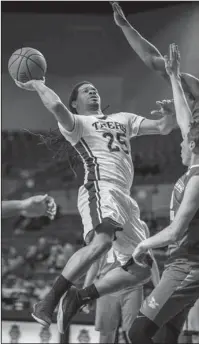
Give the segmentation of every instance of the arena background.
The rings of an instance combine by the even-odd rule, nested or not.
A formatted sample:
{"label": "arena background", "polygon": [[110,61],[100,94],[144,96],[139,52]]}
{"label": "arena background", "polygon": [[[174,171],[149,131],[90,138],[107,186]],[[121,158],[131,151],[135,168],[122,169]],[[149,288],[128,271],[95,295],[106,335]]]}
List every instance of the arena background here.
{"label": "arena background", "polygon": [[[82,181],[82,166],[75,167],[77,177],[70,168],[67,160],[62,159],[58,161],[52,158],[53,154],[43,145],[39,145],[39,137],[30,133],[36,134],[58,128],[53,117],[43,106],[38,96],[31,92],[26,92],[17,88],[8,73],[7,66],[10,55],[19,47],[32,47],[41,51],[47,59],[48,67],[46,82],[60,97],[67,104],[71,88],[77,81],[88,80],[95,84],[101,94],[103,107],[109,106],[105,112],[124,111],[131,112],[151,118],[150,111],[155,108],[155,101],[172,97],[171,88],[153,72],[149,70],[130,48],[119,29],[114,23],[109,2],[61,2],[55,6],[54,2],[2,2],[2,199],[17,199],[40,193],[47,192],[53,196],[59,206],[56,219],[51,222],[44,218],[30,220],[21,217],[2,221],[2,343],[29,343],[40,343],[55,343],[61,341],[66,342],[66,338],[60,339],[54,324],[51,328],[51,333],[44,333],[38,325],[31,320],[30,313],[31,305],[45,294],[51,284],[73,252],[82,245],[82,226],[76,205],[78,187]],[[169,201],[173,184],[184,170],[180,160],[180,134],[178,130],[165,137],[151,136],[132,140],[132,149],[135,166],[135,180],[131,195],[136,198],[140,206],[143,218],[148,224],[152,233],[161,230],[168,222]],[[199,6],[197,2],[167,3],[123,2],[123,8],[133,26],[156,46],[163,55],[167,52],[169,43],[178,43],[181,53],[181,62],[182,70],[199,77]],[[93,327],[94,313],[88,316],[80,314],[76,317],[67,334],[70,343],[78,342],[97,342],[98,336]],[[32,257],[22,269],[20,263],[20,258],[28,253]],[[87,329],[88,337],[82,341],[81,337],[81,329]],[[157,250],[157,256],[162,268],[161,251]]]}

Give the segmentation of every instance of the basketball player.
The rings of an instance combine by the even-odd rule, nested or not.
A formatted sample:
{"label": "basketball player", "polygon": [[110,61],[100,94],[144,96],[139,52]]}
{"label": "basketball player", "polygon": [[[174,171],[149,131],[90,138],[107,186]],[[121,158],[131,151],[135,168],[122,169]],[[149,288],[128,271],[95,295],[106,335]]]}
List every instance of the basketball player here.
{"label": "basketball player", "polygon": [[2,201],[2,211],[1,213],[3,218],[15,216],[20,215],[22,215],[26,217],[34,217],[47,216],[51,219],[54,219],[56,212],[56,205],[54,199],[46,194],[47,195],[38,195],[22,200],[14,200]]}
{"label": "basketball player", "polygon": [[[128,343],[127,335],[126,335],[132,323],[135,319],[141,306],[143,299],[143,286],[132,287],[132,275],[129,273],[129,285],[125,288],[114,293],[105,295],[97,300],[96,306],[95,325],[96,330],[100,332],[100,343],[115,343],[117,336],[117,332],[121,321],[123,335],[127,343]],[[86,276],[84,284],[84,288],[95,282],[95,278],[99,279],[103,278],[107,272],[119,266],[113,247],[109,252],[93,263]],[[155,287],[159,281],[159,271],[157,265],[154,265],[152,280]],[[82,310],[89,313],[89,305],[87,305]],[[145,223],[142,224],[147,227]],[[57,325],[60,325],[59,321]]]}
{"label": "basketball player", "polygon": [[159,283],[148,298],[144,302],[139,314],[132,326],[129,332],[129,337],[132,343],[136,344],[147,343],[153,343],[152,339],[158,328],[162,326],[169,321],[174,325],[176,320],[180,326],[175,329],[180,331],[185,319],[179,324],[178,316],[182,314],[187,317],[189,309],[199,297],[199,190],[199,122],[191,122],[192,115],[183,91],[180,78],[179,65],[179,52],[176,44],[170,45],[170,58],[166,57],[165,62],[166,70],[170,78],[172,86],[177,119],[183,138],[181,155],[183,164],[189,167],[187,172],[178,180],[174,187],[171,199],[170,212],[170,216],[171,222],[169,226],[157,234],[141,242],[134,251],[133,255],[134,259],[137,263],[143,265],[140,261],[140,257],[151,249],[168,245],[169,254],[169,258],[161,279]]}
{"label": "basketball player", "polygon": [[[115,2],[110,2],[112,6],[114,13],[114,19],[116,24],[121,28],[124,35],[132,48],[145,64],[153,70],[155,71],[166,80],[170,83],[170,80],[165,68],[164,59],[158,49],[143,37],[138,31],[133,28],[126,18],[122,10],[117,1]],[[189,74],[185,73],[181,73],[180,75],[183,89],[186,95],[189,106],[192,112],[193,119],[199,118],[199,79]]]}
{"label": "basketball player", "polygon": [[[100,343],[115,343],[117,338],[117,334],[120,324],[122,328],[123,336],[127,341],[126,334],[129,330],[132,323],[136,317],[138,313],[142,303],[143,299],[143,286],[135,287],[131,287],[131,274],[129,274],[129,285],[117,292],[105,295],[97,299],[96,305],[95,318],[95,329],[100,332]],[[109,252],[93,263],[91,267],[88,271],[85,280],[83,288],[87,287],[99,279],[103,278],[104,275],[109,271],[121,265],[117,261],[113,248]],[[82,310],[86,313],[89,313],[90,309],[90,305],[86,305]],[[63,329],[59,328],[60,333]],[[58,322],[58,326],[60,326],[60,322]]]}
{"label": "basketball player", "polygon": [[[46,108],[55,116],[62,134],[78,152],[84,162],[85,172],[84,184],[79,188],[78,207],[84,227],[84,239],[91,243],[76,252],[67,263],[62,273],[56,281],[50,291],[43,300],[34,306],[33,318],[44,326],[50,326],[52,319],[52,314],[61,297],[69,289],[68,296],[72,303],[70,307],[69,318],[65,317],[66,327],[77,309],[89,300],[94,299],[110,291],[113,292],[113,285],[116,290],[125,287],[125,278],[128,284],[128,271],[132,270],[134,278],[134,284],[143,283],[150,278],[150,270],[153,260],[149,257],[149,265],[143,268],[132,264],[132,252],[139,242],[146,238],[145,229],[140,219],[140,213],[137,203],[129,196],[133,178],[133,166],[131,156],[130,139],[139,135],[162,134],[169,134],[176,124],[175,116],[167,113],[160,119],[152,120],[130,113],[121,113],[111,114],[107,116],[102,113],[100,105],[100,97],[96,88],[89,82],[80,82],[72,91],[70,99],[70,110],[63,104],[57,94],[46,86],[43,80],[31,80],[24,84],[16,81],[17,85],[24,89],[37,92]],[[117,254],[117,258],[124,269],[118,267],[114,279],[109,275],[101,289],[93,285],[78,292],[75,287],[71,287],[80,276],[86,273],[92,263],[112,247],[112,243]],[[113,280],[111,284],[109,279]]]}

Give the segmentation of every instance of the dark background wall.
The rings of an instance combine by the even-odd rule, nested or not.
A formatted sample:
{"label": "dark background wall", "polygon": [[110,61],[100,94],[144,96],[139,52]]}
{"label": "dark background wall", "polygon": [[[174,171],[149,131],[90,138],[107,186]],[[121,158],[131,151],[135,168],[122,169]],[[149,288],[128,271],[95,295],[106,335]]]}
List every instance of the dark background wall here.
{"label": "dark background wall", "polygon": [[[103,107],[110,105],[109,111],[128,111],[142,114],[148,116],[155,105],[155,101],[172,95],[169,86],[145,66],[131,49],[113,20],[111,11],[108,7],[108,13],[92,14],[71,14],[11,13],[2,13],[2,129],[13,130],[25,128],[35,130],[43,130],[56,127],[56,122],[43,106],[38,96],[32,92],[26,92],[17,88],[8,74],[7,65],[10,55],[17,49],[23,46],[34,47],[43,53],[48,62],[47,85],[56,91],[66,104],[72,85],[78,81],[85,79],[95,83],[101,94]],[[148,11],[131,14],[128,17],[133,26],[159,49],[163,55],[167,52],[169,43],[176,42],[180,48],[182,59],[182,70],[193,74],[199,78],[199,8],[198,3],[190,2],[173,6],[171,2],[167,7],[150,10],[148,5]],[[69,5],[66,1],[66,13]]]}

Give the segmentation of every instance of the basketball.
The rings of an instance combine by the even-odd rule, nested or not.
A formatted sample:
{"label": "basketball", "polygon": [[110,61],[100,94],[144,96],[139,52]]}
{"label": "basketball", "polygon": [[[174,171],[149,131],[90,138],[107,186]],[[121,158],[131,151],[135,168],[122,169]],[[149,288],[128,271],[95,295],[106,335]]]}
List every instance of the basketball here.
{"label": "basketball", "polygon": [[35,49],[26,47],[27,48],[22,48],[15,51],[10,58],[8,64],[8,70],[10,75],[13,79],[24,83],[30,80],[35,79],[42,79],[45,75],[47,68],[47,64],[45,58],[42,53]]}

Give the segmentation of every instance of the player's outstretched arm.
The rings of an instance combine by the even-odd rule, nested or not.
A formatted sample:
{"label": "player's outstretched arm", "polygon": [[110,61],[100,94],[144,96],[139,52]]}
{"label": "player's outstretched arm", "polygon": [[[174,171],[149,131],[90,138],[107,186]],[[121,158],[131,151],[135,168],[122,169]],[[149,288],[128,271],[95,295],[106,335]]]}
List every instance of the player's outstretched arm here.
{"label": "player's outstretched arm", "polygon": [[156,103],[159,107],[160,108],[151,112],[152,115],[161,115],[162,117],[158,119],[149,119],[145,118],[141,123],[139,128],[138,135],[152,135],[156,134],[165,135],[169,134],[171,131],[177,127],[177,125],[174,106],[173,105],[173,100],[165,100],[161,101],[157,101]]}
{"label": "player's outstretched arm", "polygon": [[189,181],[185,190],[183,200],[173,221],[170,225],[155,235],[141,242],[136,248],[133,254],[134,259],[141,265],[143,264],[139,260],[143,253],[145,253],[150,249],[159,247],[163,247],[180,240],[183,235],[189,226],[189,225],[199,208],[199,175],[193,175]]}
{"label": "player's outstretched arm", "polygon": [[54,219],[56,212],[56,205],[54,199],[46,194],[47,195],[38,195],[22,200],[14,200],[2,201],[2,216],[3,218],[15,216],[22,215],[26,217],[34,217],[47,216],[51,219]]}
{"label": "player's outstretched arm", "polygon": [[21,214],[23,210],[23,201],[17,200],[12,200],[10,201],[2,201],[2,210],[1,208],[2,213],[2,217],[5,218],[15,216],[21,215]]}
{"label": "player's outstretched arm", "polygon": [[183,137],[186,136],[189,130],[189,126],[192,119],[192,115],[183,90],[180,77],[180,54],[177,45],[173,44],[172,43],[169,47],[169,57],[165,55],[165,67],[168,75],[169,75],[171,82],[174,100],[176,115],[177,121],[181,131]]}
{"label": "player's outstretched arm", "polygon": [[74,127],[75,119],[74,121],[74,116],[62,102],[58,95],[52,90],[45,85],[44,80],[31,80],[25,83],[21,83],[21,82],[15,80],[16,85],[21,88],[27,90],[32,91],[36,91],[40,97],[44,105],[55,117],[58,122],[68,131],[72,131]]}
{"label": "player's outstretched arm", "polygon": [[[156,47],[147,40],[134,28],[131,25],[126,18],[121,8],[117,2],[111,2],[112,7],[114,12],[114,18],[115,22],[122,30],[124,35],[132,48],[141,59],[147,66],[155,71],[166,80],[170,82],[168,75],[166,71],[163,57]],[[181,74],[182,81],[182,85],[185,92],[190,96],[197,98],[199,97],[199,79],[198,79],[191,75],[186,73]]]}
{"label": "player's outstretched arm", "polygon": [[134,50],[147,66],[153,69],[159,73],[166,79],[169,81],[169,79],[165,69],[164,63],[164,59],[160,52],[159,52],[157,48],[148,41],[134,28],[131,25],[126,18],[119,4],[115,1],[116,2],[111,2],[113,10],[114,18],[116,25],[120,27],[123,31],[124,35],[132,48]]}

